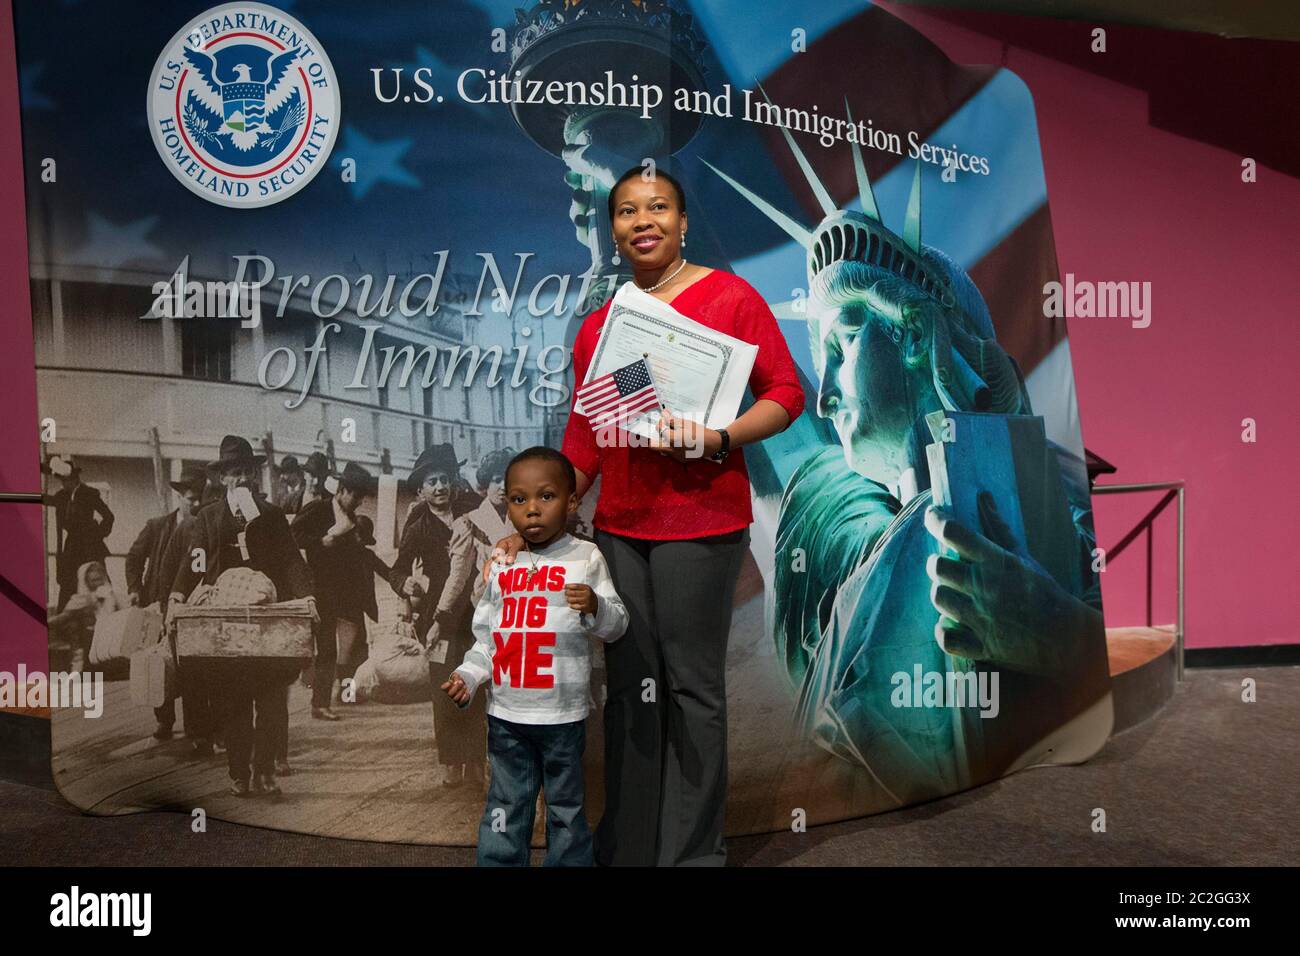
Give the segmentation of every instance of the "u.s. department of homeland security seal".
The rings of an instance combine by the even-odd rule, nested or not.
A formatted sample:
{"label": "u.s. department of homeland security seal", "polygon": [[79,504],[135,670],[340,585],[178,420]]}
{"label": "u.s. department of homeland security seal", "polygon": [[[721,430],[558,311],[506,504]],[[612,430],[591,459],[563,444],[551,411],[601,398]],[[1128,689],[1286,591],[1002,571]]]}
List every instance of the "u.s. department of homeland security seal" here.
{"label": "u.s. department of homeland security seal", "polygon": [[332,65],[315,37],[297,20],[278,9],[258,3],[226,3],[196,16],[176,33],[157,60],[149,81],[148,114],[154,142],[171,173],[194,193],[213,202],[237,209],[274,205],[299,191],[323,168],[338,134],[340,97]]}

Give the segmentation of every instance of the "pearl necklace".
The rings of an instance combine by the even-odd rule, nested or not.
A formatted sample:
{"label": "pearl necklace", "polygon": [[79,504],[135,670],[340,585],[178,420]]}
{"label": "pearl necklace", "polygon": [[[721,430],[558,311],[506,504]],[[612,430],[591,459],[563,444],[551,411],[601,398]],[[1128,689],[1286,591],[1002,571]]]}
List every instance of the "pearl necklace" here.
{"label": "pearl necklace", "polygon": [[644,289],[637,284],[637,288],[644,292],[652,293],[672,280],[684,267],[688,263],[684,258],[681,264],[671,275],[652,286]]}

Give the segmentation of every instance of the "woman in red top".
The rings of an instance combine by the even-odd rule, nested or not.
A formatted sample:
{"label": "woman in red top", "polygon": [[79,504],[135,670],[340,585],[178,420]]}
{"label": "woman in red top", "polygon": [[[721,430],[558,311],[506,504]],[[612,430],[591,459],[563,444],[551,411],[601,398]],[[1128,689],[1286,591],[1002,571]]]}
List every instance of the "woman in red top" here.
{"label": "woman in red top", "polygon": [[[605,649],[609,698],[605,706],[605,810],[595,837],[595,859],[602,865],[724,864],[723,816],[727,775],[725,665],[733,595],[752,523],[750,487],[741,447],[782,431],[802,412],[804,397],[792,359],[771,310],[759,294],[741,277],[682,259],[687,230],[686,202],[680,183],[662,171],[647,179],[639,165],[622,175],[609,194],[609,212],[618,253],[632,265],[636,286],[701,324],[759,346],[749,383],[755,402],[727,428],[715,430],[666,413],[659,442],[643,447],[601,446],[584,415],[570,413],[562,449],[576,467],[579,498],[599,475],[601,482],[594,520],[596,539],[631,618],[627,633]],[[585,320],[574,342],[575,382],[582,382],[610,307],[608,303]],[[523,544],[516,534],[498,543],[510,561]]]}

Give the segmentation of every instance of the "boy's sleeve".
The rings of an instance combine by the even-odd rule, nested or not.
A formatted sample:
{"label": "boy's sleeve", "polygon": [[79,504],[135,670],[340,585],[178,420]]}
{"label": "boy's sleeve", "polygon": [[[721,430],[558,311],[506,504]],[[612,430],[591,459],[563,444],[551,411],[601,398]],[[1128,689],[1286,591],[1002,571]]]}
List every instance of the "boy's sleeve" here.
{"label": "boy's sleeve", "polygon": [[614,586],[602,553],[598,549],[594,549],[588,561],[587,582],[597,596],[597,611],[595,616],[584,614],[579,617],[588,634],[608,643],[619,639],[625,632],[629,619],[627,611]]}
{"label": "boy's sleeve", "polygon": [[483,596],[475,609],[471,626],[476,640],[454,672],[460,674],[471,694],[470,699],[464,706],[468,706],[480,685],[492,675],[494,646],[493,625],[499,618],[499,590],[494,576],[489,581]]}

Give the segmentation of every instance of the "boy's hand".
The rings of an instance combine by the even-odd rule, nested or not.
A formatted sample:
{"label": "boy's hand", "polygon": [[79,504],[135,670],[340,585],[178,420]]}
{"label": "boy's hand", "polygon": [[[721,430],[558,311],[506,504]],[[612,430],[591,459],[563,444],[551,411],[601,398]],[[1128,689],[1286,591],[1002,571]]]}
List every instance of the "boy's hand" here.
{"label": "boy's hand", "polygon": [[467,686],[458,672],[453,672],[450,679],[442,684],[441,687],[457,706],[463,707],[469,702],[471,694]]}
{"label": "boy's hand", "polygon": [[593,615],[597,614],[597,597],[591,587],[585,584],[567,584],[564,589],[566,600],[570,608],[580,612]]}

